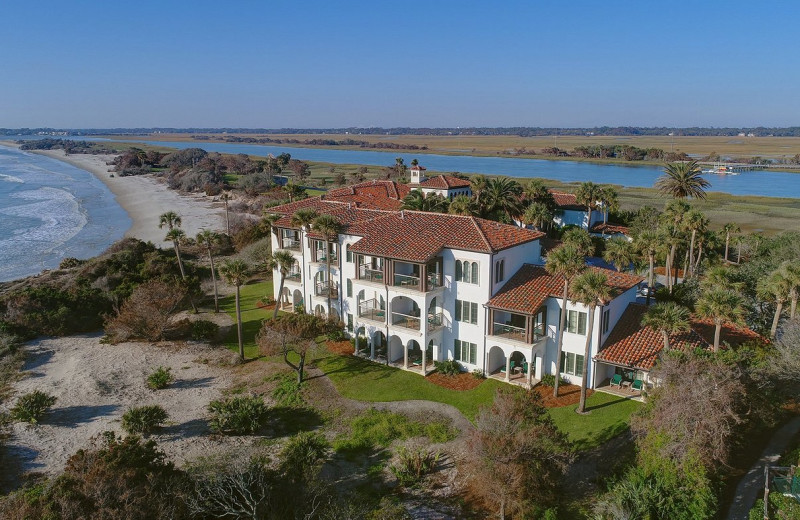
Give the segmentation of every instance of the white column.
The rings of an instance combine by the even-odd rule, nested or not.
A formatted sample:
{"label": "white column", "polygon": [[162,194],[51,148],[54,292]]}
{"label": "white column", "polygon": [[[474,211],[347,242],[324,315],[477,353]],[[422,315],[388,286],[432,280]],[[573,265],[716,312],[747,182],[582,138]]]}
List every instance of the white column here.
{"label": "white column", "polygon": [[373,360],[375,359],[375,347],[374,340],[369,344],[370,348],[370,359]]}
{"label": "white column", "polygon": [[511,364],[511,356],[506,355],[506,365],[505,380],[506,382],[510,382],[510,377],[511,367],[510,362]]}
{"label": "white column", "polygon": [[407,345],[403,345],[404,353],[404,368],[407,369],[408,369],[408,347]]}
{"label": "white column", "polygon": [[528,360],[528,368],[526,376],[528,386],[530,389],[532,380],[531,376],[534,369],[535,360],[535,356],[532,352],[531,355],[529,359]]}
{"label": "white column", "polygon": [[422,375],[425,376],[426,374],[426,363],[427,361],[426,356],[427,352],[427,348],[423,348],[422,351]]}

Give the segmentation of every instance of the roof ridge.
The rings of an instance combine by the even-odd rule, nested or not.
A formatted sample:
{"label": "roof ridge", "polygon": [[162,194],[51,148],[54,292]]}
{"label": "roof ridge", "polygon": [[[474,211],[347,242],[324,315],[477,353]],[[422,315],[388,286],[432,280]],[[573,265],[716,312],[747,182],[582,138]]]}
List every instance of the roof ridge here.
{"label": "roof ridge", "polygon": [[487,246],[488,250],[494,253],[494,250],[480,225],[478,223],[476,217],[466,215],[466,217],[472,221],[485,245]]}

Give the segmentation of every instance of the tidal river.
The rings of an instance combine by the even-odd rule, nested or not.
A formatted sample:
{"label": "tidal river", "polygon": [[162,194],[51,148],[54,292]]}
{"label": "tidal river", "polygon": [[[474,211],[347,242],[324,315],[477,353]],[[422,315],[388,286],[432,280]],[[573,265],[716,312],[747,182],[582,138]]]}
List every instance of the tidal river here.
{"label": "tidal river", "polygon": [[[183,149],[195,147],[222,153],[240,153],[263,156],[286,152],[301,160],[339,164],[355,164],[388,166],[395,163],[395,157],[404,157],[406,164],[416,157],[424,167],[436,171],[453,171],[517,177],[539,177],[566,182],[578,182],[589,181],[633,187],[652,187],[657,179],[663,172],[660,167],[610,164],[598,164],[569,161],[556,161],[503,157],[450,156],[402,151],[391,152],[271,146],[248,144],[198,142],[172,142],[152,140],[135,140],[147,144]],[[800,198],[800,174],[766,170],[744,172],[735,176],[705,175],[706,179],[712,184],[710,190],[737,195],[755,195],[759,196]]]}

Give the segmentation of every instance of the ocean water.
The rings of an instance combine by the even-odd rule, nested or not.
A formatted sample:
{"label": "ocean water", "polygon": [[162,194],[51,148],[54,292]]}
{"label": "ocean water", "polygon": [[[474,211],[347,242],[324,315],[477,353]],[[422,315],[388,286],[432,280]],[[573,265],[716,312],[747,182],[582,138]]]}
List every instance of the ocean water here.
{"label": "ocean water", "polygon": [[104,184],[88,172],[58,160],[0,145],[0,281],[7,281],[39,273],[43,270],[56,268],[64,257],[89,258],[100,253],[122,236],[132,223],[126,212],[118,205],[113,195]]}

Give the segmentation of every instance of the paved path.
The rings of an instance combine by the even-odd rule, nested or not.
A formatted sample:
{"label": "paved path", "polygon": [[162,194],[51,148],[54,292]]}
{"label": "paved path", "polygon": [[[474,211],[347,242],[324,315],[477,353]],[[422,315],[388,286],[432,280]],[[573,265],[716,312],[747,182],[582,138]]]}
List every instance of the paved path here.
{"label": "paved path", "polygon": [[727,520],[747,520],[749,511],[758,497],[763,496],[764,482],[764,468],[767,463],[772,464],[779,460],[782,453],[787,449],[797,433],[800,432],[800,417],[795,417],[774,433],[767,446],[762,453],[759,459],[741,479],[735,493],[734,500],[728,511]]}

